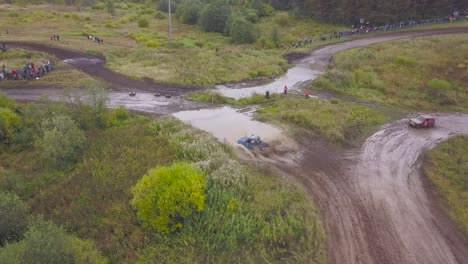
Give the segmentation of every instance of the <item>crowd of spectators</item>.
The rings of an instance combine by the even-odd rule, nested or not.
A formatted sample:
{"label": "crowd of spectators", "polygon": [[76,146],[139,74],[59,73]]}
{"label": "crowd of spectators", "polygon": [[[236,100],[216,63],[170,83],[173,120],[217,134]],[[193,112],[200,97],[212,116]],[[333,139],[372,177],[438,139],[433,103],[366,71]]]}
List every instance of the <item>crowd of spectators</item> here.
{"label": "crowd of spectators", "polygon": [[372,24],[369,22],[364,22],[358,25],[352,25],[349,29],[345,31],[325,33],[310,37],[306,37],[302,39],[292,43],[286,44],[283,42],[277,47],[286,48],[299,48],[317,42],[321,42],[329,40],[335,40],[344,38],[348,38],[376,33],[381,32],[387,32],[397,30],[406,29],[423,25],[435,24],[450,23],[459,20],[463,20],[467,18],[460,16],[457,17],[453,16],[446,16],[448,17],[437,18],[402,21],[396,23],[380,24],[382,25]]}
{"label": "crowd of spectators", "polygon": [[26,64],[22,69],[18,70],[19,69],[8,70],[6,66],[3,64],[0,73],[0,81],[5,80],[23,80],[38,79],[48,73],[54,69],[54,62],[49,60],[47,61],[43,61],[38,66],[31,62]]}

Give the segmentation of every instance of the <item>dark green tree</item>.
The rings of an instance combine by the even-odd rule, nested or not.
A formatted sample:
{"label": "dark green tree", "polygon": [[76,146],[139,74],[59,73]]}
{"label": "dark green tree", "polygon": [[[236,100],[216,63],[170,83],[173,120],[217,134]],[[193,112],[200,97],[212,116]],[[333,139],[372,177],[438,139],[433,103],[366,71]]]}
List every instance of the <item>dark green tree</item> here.
{"label": "dark green tree", "polygon": [[189,24],[196,24],[198,21],[199,16],[201,12],[202,6],[202,5],[199,1],[195,0],[185,0],[181,2],[181,3],[178,7],[176,12],[176,16],[182,23]]}
{"label": "dark green tree", "polygon": [[226,24],[228,20],[230,13],[230,9],[226,2],[222,1],[217,1],[207,5],[203,10],[200,17],[200,21],[201,25],[205,31],[209,32],[213,32],[224,33]]}
{"label": "dark green tree", "polygon": [[229,32],[231,39],[234,43],[251,43],[255,42],[256,38],[256,34],[254,25],[250,22],[246,20],[242,17],[235,17],[230,24],[230,28]]}
{"label": "dark green tree", "polygon": [[26,204],[16,195],[12,193],[0,192],[0,246],[4,246],[6,242],[7,243],[15,242],[21,239],[25,231],[27,226],[28,208]]}

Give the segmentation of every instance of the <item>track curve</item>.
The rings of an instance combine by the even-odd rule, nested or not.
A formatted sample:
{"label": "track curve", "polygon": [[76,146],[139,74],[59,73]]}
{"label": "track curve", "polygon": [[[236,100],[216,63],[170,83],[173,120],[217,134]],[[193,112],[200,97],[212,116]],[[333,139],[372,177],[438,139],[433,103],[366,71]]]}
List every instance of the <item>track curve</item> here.
{"label": "track curve", "polygon": [[373,236],[371,247],[377,257],[378,263],[435,263],[466,263],[468,259],[468,247],[450,220],[438,209],[433,206],[432,199],[424,187],[424,179],[420,172],[421,158],[421,153],[456,134],[468,134],[468,114],[445,114],[437,116],[437,127],[433,129],[415,129],[408,127],[407,120],[401,120],[388,124],[381,130],[369,137],[364,145],[355,170],[356,190],[361,198],[370,220],[370,230]]}

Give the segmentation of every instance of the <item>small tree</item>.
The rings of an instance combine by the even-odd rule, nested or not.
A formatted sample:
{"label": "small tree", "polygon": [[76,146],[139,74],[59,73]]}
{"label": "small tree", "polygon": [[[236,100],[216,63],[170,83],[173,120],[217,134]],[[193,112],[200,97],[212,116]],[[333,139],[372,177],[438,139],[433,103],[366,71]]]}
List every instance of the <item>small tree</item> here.
{"label": "small tree", "polygon": [[28,208],[26,204],[15,194],[11,193],[0,192],[0,246],[4,246],[6,242],[7,243],[15,242],[21,239],[26,229],[27,225]]}
{"label": "small tree", "polygon": [[114,1],[112,0],[107,0],[106,6],[107,8],[107,12],[113,15],[115,14],[115,12]]}
{"label": "small tree", "polygon": [[147,20],[144,18],[140,18],[137,23],[139,24],[137,25],[141,28],[145,28],[149,26],[149,24],[148,20]]}
{"label": "small tree", "polygon": [[233,19],[232,23],[230,23],[230,31],[229,29],[230,36],[233,42],[238,43],[251,43],[255,42],[256,38],[256,34],[255,29],[253,24],[247,21],[243,18],[242,17],[238,17]]}
{"label": "small tree", "polygon": [[[15,244],[10,244],[3,248],[0,248],[0,263],[16,263],[33,264],[37,263],[60,264],[76,263],[77,264],[103,264],[108,262],[95,248],[94,244],[89,241],[85,241],[69,235],[61,228],[56,226],[52,223],[39,218],[33,220],[28,229],[23,240]],[[8,262],[2,262],[6,260]]]}
{"label": "small tree", "polygon": [[281,26],[283,26],[283,27],[288,25],[289,23],[289,17],[288,13],[281,13],[279,14],[275,17],[275,19],[276,23]]}
{"label": "small tree", "polygon": [[226,2],[221,1],[217,1],[207,5],[203,10],[200,16],[200,22],[203,29],[208,32],[214,32],[223,33],[230,14],[230,10]]}
{"label": "small tree", "polygon": [[200,12],[201,12],[201,5],[199,1],[195,0],[184,0],[178,7],[176,13],[177,18],[183,23],[188,24],[196,24],[198,20]]}
{"label": "small tree", "polygon": [[133,198],[131,203],[136,210],[138,219],[144,223],[144,225],[152,228],[161,233],[166,233],[178,230],[182,228],[184,219],[188,217],[195,212],[203,210],[205,198],[204,196],[205,182],[204,176],[200,170],[196,169],[185,163],[178,163],[168,167],[162,167],[151,171],[147,174],[132,188]]}
{"label": "small tree", "polygon": [[265,14],[265,12],[263,6],[264,4],[262,0],[250,0],[249,5],[250,8],[255,10],[258,16],[264,16]]}
{"label": "small tree", "polygon": [[7,108],[0,107],[0,143],[2,143],[6,145],[10,144],[14,136],[16,131],[19,129],[21,121],[19,116],[17,115],[11,110]]}
{"label": "small tree", "polygon": [[[160,0],[158,3],[157,9],[159,10],[167,13],[168,12],[169,0]],[[175,13],[176,12],[178,8],[179,2],[178,0],[171,0],[171,13]]]}
{"label": "small tree", "polygon": [[50,162],[54,166],[61,167],[67,163],[75,161],[81,154],[84,147],[85,139],[83,131],[79,129],[77,124],[68,116],[58,115],[48,119],[44,120],[41,125],[41,130],[42,136],[35,142],[37,147],[41,149],[41,153],[44,159]]}

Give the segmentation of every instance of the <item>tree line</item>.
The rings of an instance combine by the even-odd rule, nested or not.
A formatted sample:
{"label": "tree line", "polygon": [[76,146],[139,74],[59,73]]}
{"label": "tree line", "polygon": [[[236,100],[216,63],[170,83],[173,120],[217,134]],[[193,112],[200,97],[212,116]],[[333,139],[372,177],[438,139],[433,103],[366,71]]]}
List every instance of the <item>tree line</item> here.
{"label": "tree line", "polygon": [[[457,10],[461,11],[468,8],[468,2],[463,0],[289,0],[285,2],[295,2],[290,5],[290,9],[298,8],[303,13],[301,15],[312,16],[323,21],[335,23],[355,24],[359,23],[362,17],[366,22],[383,24],[386,23],[394,23],[401,20],[414,19],[425,19],[433,17],[447,16],[451,15],[453,11]],[[280,0],[270,0],[271,2]]]}
{"label": "tree line", "polygon": [[[394,23],[400,20],[426,18],[449,15],[455,10],[462,11],[468,9],[468,1],[462,0],[171,0],[172,10],[175,14],[178,8],[182,8],[184,15],[184,21],[192,24],[197,21],[203,10],[214,4],[221,5],[226,9],[233,11],[243,11],[254,10],[260,16],[265,15],[265,10],[271,9],[290,11],[296,16],[313,17],[325,22],[351,24],[359,23],[361,18],[372,23]],[[8,3],[33,4],[44,3],[74,5],[81,6],[91,6],[100,2],[111,2],[116,0],[44,0],[0,0],[0,2]],[[167,12],[168,8],[168,0],[132,0],[130,1],[117,1],[120,2],[133,2],[144,3],[150,6],[155,6],[162,11]],[[227,10],[216,9],[221,12],[213,15],[224,17]]]}

